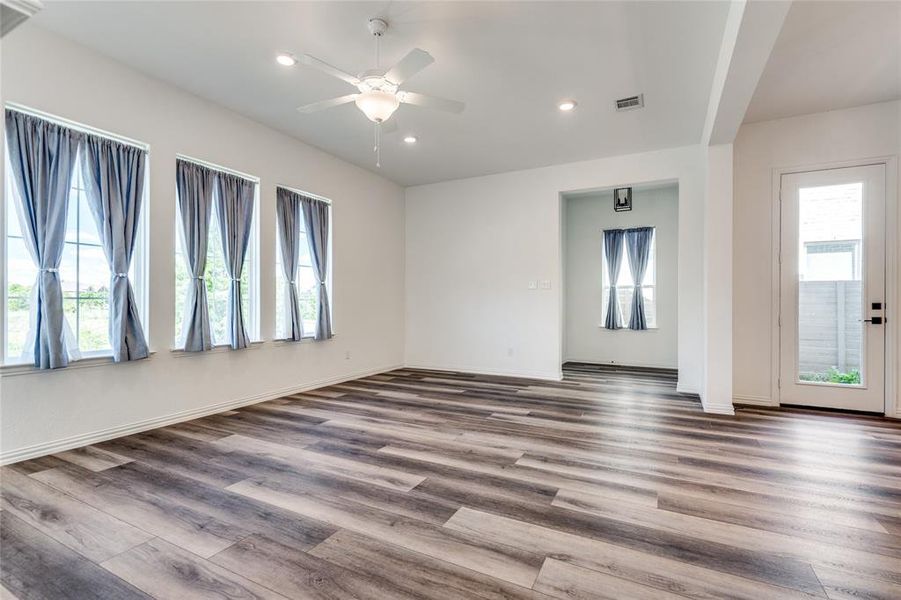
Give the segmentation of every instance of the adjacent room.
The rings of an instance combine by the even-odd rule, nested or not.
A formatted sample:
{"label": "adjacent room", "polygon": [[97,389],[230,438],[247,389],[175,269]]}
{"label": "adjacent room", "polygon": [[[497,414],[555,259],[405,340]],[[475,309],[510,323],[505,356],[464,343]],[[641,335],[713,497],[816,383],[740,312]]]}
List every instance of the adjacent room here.
{"label": "adjacent room", "polygon": [[0,599],[166,599],[699,599],[901,599],[901,189],[901,0],[304,1],[0,0],[0,237]]}

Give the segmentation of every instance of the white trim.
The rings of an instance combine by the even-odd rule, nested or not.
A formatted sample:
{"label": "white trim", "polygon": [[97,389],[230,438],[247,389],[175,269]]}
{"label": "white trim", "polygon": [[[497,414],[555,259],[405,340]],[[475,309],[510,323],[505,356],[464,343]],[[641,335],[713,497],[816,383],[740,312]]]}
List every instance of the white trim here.
{"label": "white trim", "polygon": [[676,392],[680,394],[691,395],[700,397],[699,389],[693,386],[687,385],[682,383],[681,379],[678,379],[676,387]]}
{"label": "white trim", "polygon": [[[117,365],[140,364],[141,360],[136,361],[127,361],[116,363],[113,358],[110,350],[103,355],[95,356],[90,356],[69,362],[67,368],[53,369],[39,369],[33,366],[33,362],[29,362],[11,363],[0,366],[0,379],[10,377],[29,375],[48,375],[54,373],[61,373],[74,369],[89,368],[112,365]],[[148,360],[157,352],[151,350],[149,358],[143,360]]]}
{"label": "white trim", "polygon": [[262,340],[252,341],[245,348],[233,349],[230,344],[217,344],[212,346],[209,350],[199,351],[187,351],[182,348],[170,348],[170,353],[174,358],[178,358],[198,356],[206,356],[211,354],[215,354],[233,351],[238,352],[245,350],[250,350],[262,347],[267,342]]}
{"label": "white trim", "polygon": [[43,3],[39,0],[2,0],[0,3],[5,5],[29,17],[33,16],[38,12],[43,9]]}
{"label": "white trim", "polygon": [[901,227],[901,211],[898,182],[898,155],[883,156],[804,165],[772,167],[771,232],[772,295],[771,302],[771,376],[772,406],[781,406],[781,393],[779,385],[781,365],[780,327],[779,322],[781,307],[781,180],[783,175],[844,168],[880,165],[885,167],[886,224],[896,222],[899,227],[886,227],[885,248],[886,257],[885,300],[886,329],[885,334],[885,391],[884,412],[886,416],[901,415],[901,388],[898,381],[898,359],[901,340],[901,310],[892,313],[901,300],[898,296],[901,274],[898,262],[901,258],[901,242],[898,231]]}
{"label": "white trim", "polygon": [[597,359],[588,359],[568,357],[564,359],[564,363],[570,362],[585,363],[608,367],[612,367],[646,369],[654,369],[667,370],[677,372],[679,367],[673,365],[669,365],[645,363],[634,362],[624,363],[619,363],[607,361],[601,361]]}
{"label": "white trim", "polygon": [[562,370],[557,372],[537,371],[504,370],[498,369],[485,369],[476,367],[456,366],[443,365],[439,366],[423,364],[405,364],[404,368],[409,369],[419,369],[433,371],[455,372],[505,377],[535,379],[549,381],[560,381],[563,379]]}
{"label": "white trim", "polygon": [[702,408],[705,413],[711,414],[734,415],[735,411],[732,404],[705,404],[702,398]]}
{"label": "white trim", "polygon": [[0,454],[0,465],[4,465],[68,450],[185,421],[194,419],[245,406],[344,382],[399,369],[401,365],[392,365],[351,374],[318,380],[304,385],[285,388],[251,396],[144,420],[134,423],[20,448]]}
{"label": "white trim", "polygon": [[110,139],[143,150],[149,154],[150,148],[149,144],[104,130],[48,113],[13,102],[5,102],[5,108],[28,115],[36,117],[58,125],[84,133]]}
{"label": "white trim", "polygon": [[753,395],[737,395],[733,394],[733,404],[739,404],[761,406],[777,407],[780,405],[770,397]]}
{"label": "white trim", "polygon": [[320,195],[310,192],[305,191],[289,186],[281,184],[277,184],[275,189],[281,188],[291,192],[299,194],[327,204],[331,206],[332,204],[332,200]]}
{"label": "white trim", "polygon": [[249,174],[200,159],[179,153],[176,153],[176,160],[180,160],[198,165],[219,172],[236,176],[250,181],[258,185],[260,184],[260,178]]}

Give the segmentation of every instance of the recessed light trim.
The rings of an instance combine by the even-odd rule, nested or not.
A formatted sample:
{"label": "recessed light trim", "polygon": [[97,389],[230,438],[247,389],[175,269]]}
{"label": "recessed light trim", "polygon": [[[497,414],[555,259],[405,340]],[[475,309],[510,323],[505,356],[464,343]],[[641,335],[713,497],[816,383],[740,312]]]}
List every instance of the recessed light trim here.
{"label": "recessed light trim", "polygon": [[418,140],[417,136],[409,135],[405,137],[404,137],[403,141],[408,144],[415,144]]}
{"label": "recessed light trim", "polygon": [[567,99],[559,102],[558,105],[558,109],[564,112],[568,112],[573,110],[577,107],[577,102],[572,99]]}
{"label": "recessed light trim", "polygon": [[297,59],[292,54],[286,53],[281,53],[276,56],[276,62],[281,65],[288,67],[293,66],[297,63]]}

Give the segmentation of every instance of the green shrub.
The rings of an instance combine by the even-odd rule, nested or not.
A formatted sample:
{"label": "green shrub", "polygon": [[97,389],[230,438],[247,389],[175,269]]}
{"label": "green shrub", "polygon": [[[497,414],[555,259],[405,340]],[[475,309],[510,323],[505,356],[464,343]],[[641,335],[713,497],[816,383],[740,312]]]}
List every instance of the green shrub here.
{"label": "green shrub", "polygon": [[803,373],[798,377],[802,381],[831,383],[857,385],[861,384],[861,377],[859,369],[852,369],[848,372],[841,372],[835,367],[830,367],[826,373]]}

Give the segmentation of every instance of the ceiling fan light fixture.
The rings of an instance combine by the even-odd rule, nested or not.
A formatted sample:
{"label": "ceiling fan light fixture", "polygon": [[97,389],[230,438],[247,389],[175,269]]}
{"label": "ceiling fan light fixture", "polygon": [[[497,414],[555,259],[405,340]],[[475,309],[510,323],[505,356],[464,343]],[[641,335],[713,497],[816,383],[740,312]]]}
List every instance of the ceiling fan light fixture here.
{"label": "ceiling fan light fixture", "polygon": [[577,105],[576,101],[571,99],[567,99],[561,101],[558,105],[558,109],[564,112],[572,111]]}
{"label": "ceiling fan light fixture", "polygon": [[297,59],[292,54],[286,53],[281,53],[276,56],[276,62],[281,65],[288,67],[293,66],[297,63]]}
{"label": "ceiling fan light fixture", "polygon": [[395,111],[399,105],[399,101],[395,94],[378,90],[372,90],[359,94],[355,101],[356,106],[364,113],[369,120],[377,123],[381,123],[387,120]]}

